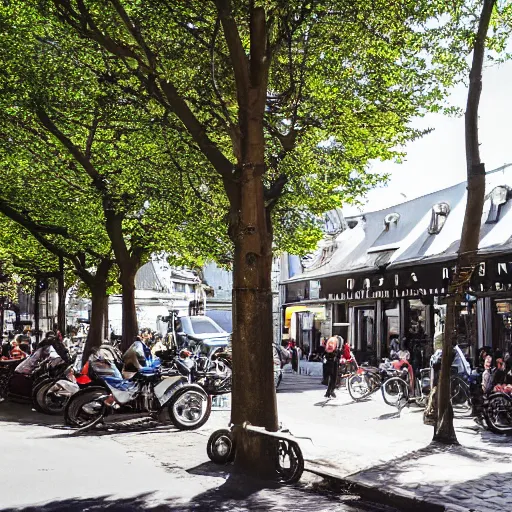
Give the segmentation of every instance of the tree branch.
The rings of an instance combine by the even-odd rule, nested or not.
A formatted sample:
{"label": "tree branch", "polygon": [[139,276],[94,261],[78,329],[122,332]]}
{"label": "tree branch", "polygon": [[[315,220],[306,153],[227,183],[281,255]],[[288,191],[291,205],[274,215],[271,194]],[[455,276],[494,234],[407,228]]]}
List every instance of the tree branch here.
{"label": "tree branch", "polygon": [[106,191],[105,183],[103,177],[98,172],[87,157],[80,150],[77,146],[73,144],[71,140],[61,132],[51,120],[45,111],[39,107],[36,112],[37,115],[42,125],[59,140],[80,165],[81,165],[92,180],[94,185],[100,192],[105,193]]}
{"label": "tree branch", "polygon": [[233,17],[231,0],[214,0],[223,27],[225,39],[229,50],[231,63],[235,78],[239,106],[246,109],[248,102],[249,79],[248,66],[248,61],[240,36],[237,25]]}
{"label": "tree branch", "polygon": [[47,224],[39,224],[32,220],[27,213],[21,213],[12,208],[7,202],[0,198],[0,212],[8,217],[15,222],[23,226],[32,233],[59,235],[66,238],[70,238],[67,228],[59,226]]}

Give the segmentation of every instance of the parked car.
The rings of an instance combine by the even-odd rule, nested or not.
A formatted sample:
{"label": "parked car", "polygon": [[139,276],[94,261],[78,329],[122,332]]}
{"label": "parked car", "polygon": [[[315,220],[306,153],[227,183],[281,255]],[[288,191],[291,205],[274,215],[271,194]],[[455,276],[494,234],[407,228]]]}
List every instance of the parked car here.
{"label": "parked car", "polygon": [[210,318],[206,316],[184,316],[178,318],[176,332],[177,330],[178,343],[180,347],[188,347],[195,351],[199,350],[207,355],[219,348],[223,349],[228,346],[231,335]]}

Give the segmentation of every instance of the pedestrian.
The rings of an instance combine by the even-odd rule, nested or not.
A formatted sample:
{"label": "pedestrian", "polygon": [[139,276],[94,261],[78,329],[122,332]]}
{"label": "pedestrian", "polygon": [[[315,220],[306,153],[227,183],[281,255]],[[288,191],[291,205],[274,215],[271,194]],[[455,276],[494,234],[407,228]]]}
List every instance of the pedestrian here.
{"label": "pedestrian", "polygon": [[289,341],[288,349],[291,354],[291,360],[292,370],[294,373],[298,373],[299,369],[299,354],[294,340],[293,339]]}
{"label": "pedestrian", "polygon": [[328,382],[326,370],[326,361],[324,355],[325,357],[325,348],[327,340],[326,336],[321,338],[320,345],[317,350],[319,358],[322,362],[322,385],[323,385],[327,386]]}
{"label": "pedestrian", "polygon": [[336,385],[340,358],[339,342],[337,336],[332,336],[327,342],[325,348],[325,361],[327,380],[327,390],[325,396],[327,398],[336,398],[336,395],[334,391]]}

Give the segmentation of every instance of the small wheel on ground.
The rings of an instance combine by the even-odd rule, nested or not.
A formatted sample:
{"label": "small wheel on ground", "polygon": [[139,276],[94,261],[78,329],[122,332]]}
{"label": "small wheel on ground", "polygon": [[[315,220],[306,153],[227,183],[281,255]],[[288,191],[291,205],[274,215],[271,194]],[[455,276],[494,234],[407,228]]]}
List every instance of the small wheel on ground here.
{"label": "small wheel on ground", "polygon": [[187,385],[176,392],[169,402],[168,408],[171,421],[179,430],[194,430],[199,428],[207,422],[211,413],[211,397],[200,387],[196,385]]}
{"label": "small wheel on ground", "polygon": [[279,439],[277,443],[277,450],[276,471],[279,482],[286,484],[292,484],[298,482],[300,479],[304,470],[304,459],[299,445],[293,441]]}
{"label": "small wheel on ground", "polygon": [[409,389],[408,385],[404,380],[399,377],[392,377],[384,382],[381,388],[383,398],[386,404],[395,407],[399,405],[403,401],[407,401],[409,397]]}
{"label": "small wheel on ground", "polygon": [[235,455],[235,446],[233,434],[229,429],[221,429],[212,433],[207,443],[207,455],[211,461],[217,464],[226,464],[234,461]]}

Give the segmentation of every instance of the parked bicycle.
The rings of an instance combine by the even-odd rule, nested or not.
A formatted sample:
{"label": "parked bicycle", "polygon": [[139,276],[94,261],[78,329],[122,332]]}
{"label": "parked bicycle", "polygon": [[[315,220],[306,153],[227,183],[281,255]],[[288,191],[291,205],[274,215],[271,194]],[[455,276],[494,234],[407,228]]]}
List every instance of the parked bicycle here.
{"label": "parked bicycle", "polygon": [[384,362],[378,368],[365,366],[361,366],[354,375],[349,378],[347,385],[350,396],[355,401],[360,401],[364,400],[380,389],[385,403],[391,406],[397,406],[403,401],[408,401],[409,397],[410,383],[410,376],[409,371],[406,365],[402,368],[398,369],[393,367],[392,363]]}
{"label": "parked bicycle", "polygon": [[[467,382],[460,374],[453,374],[450,378],[451,400],[453,410],[455,416],[466,416],[471,414],[472,408],[472,400],[469,380],[472,378],[469,376]],[[415,383],[415,400],[417,405],[424,408],[427,404],[429,395],[431,391],[431,368],[424,368],[419,371],[419,375]]]}

